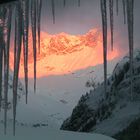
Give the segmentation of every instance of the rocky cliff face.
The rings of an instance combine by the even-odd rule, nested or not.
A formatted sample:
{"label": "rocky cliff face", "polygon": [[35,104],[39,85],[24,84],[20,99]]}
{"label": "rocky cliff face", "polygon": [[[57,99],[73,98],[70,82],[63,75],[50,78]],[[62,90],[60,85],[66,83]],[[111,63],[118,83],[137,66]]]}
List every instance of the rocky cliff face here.
{"label": "rocky cliff face", "polygon": [[91,91],[87,94],[82,96],[76,107],[74,108],[71,116],[66,120],[64,122],[61,127],[61,129],[66,130],[76,131],[89,132],[95,132],[105,134],[111,136],[113,136],[117,134],[127,128],[135,119],[140,118],[140,64],[140,51],[136,50],[134,54],[134,68],[133,89],[133,100],[131,100],[130,95],[130,86],[129,65],[129,57],[127,56],[122,59],[116,66],[112,74],[108,79],[108,86],[107,93],[108,91],[108,96],[106,99],[104,96],[104,87],[102,82],[96,89]]}

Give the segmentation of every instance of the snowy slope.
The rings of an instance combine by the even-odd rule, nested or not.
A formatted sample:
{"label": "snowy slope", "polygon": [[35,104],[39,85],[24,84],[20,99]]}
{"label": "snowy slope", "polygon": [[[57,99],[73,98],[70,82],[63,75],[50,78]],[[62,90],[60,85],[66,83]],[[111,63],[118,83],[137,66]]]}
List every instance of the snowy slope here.
{"label": "snowy slope", "polygon": [[99,133],[107,135],[112,136],[116,134],[126,128],[131,122],[140,117],[140,87],[139,89],[140,81],[140,51],[136,50],[134,54],[134,81],[133,79],[134,87],[133,91],[134,101],[130,100],[130,91],[129,64],[129,57],[127,56],[122,59],[116,66],[112,74],[108,79],[108,98],[104,100],[104,88],[103,84],[101,84],[94,90],[85,96],[82,96],[78,104],[74,109],[70,118],[67,119],[63,124],[61,128],[61,129],[77,131],[87,131]]}
{"label": "snowy slope", "polygon": [[[26,106],[25,101],[25,97],[24,88],[21,83],[19,80],[18,91],[18,103],[17,108],[16,137],[12,136],[12,108],[9,108],[8,115],[8,125],[7,136],[3,136],[3,111],[0,116],[1,117],[0,126],[0,139],[5,140],[21,140],[26,138],[27,139],[34,140],[42,138],[46,138],[49,140],[72,140],[70,139],[76,140],[80,139],[81,140],[95,140],[113,140],[113,139],[106,136],[95,134],[90,135],[85,133],[78,133],[63,131],[58,130],[59,127],[61,123],[59,123],[65,119],[66,118],[60,118],[58,117],[68,116],[67,111],[68,108],[67,105],[55,100],[46,94],[45,95],[36,93],[35,95],[30,87],[29,91],[29,102]],[[12,74],[10,74],[9,85],[9,102],[13,103],[12,102]]]}
{"label": "snowy slope", "polygon": [[[24,126],[29,127],[47,127],[55,129],[59,129],[60,126],[63,121],[68,114],[66,113],[69,111],[67,111],[69,107],[66,104],[65,106],[61,103],[60,102],[53,99],[46,95],[35,94],[29,87],[29,100],[28,104],[25,104],[25,93],[23,84],[22,84],[19,79],[18,90],[18,97],[16,121],[16,125]],[[10,72],[9,81],[9,90],[8,95],[9,93],[8,102],[8,124],[12,123],[13,118],[12,101],[13,91],[13,87],[12,83],[13,81],[12,76],[12,72]],[[3,132],[3,122],[4,114],[4,110],[3,108],[0,114],[0,131]]]}
{"label": "snowy slope", "polygon": [[72,132],[64,131],[57,130],[59,131],[54,130],[50,130],[41,128],[36,129],[34,128],[30,129],[32,128],[21,127],[18,127],[16,136],[15,137],[10,134],[6,136],[0,135],[0,139],[5,140],[34,140],[42,139],[53,140],[114,140],[114,139],[103,135],[95,134],[79,133],[75,132],[77,133]]}
{"label": "snowy slope", "polygon": [[[61,75],[49,76],[42,78],[38,78],[37,81],[37,95],[49,96],[51,98],[55,100],[60,102],[62,101],[63,104],[69,106],[71,111],[75,105],[76,105],[81,96],[81,95],[85,94],[92,88],[87,88],[85,85],[88,80],[91,79],[95,79],[96,83],[101,83],[103,80],[103,66],[101,65],[96,65],[98,66],[90,67],[77,71],[71,72],[68,74]],[[113,60],[108,62],[108,77],[112,72],[114,67],[119,59],[119,58]],[[31,78],[29,84],[32,91],[33,89],[33,81]],[[64,100],[65,102],[64,104],[63,102]]]}
{"label": "snowy slope", "polygon": [[[33,88],[33,79],[29,79],[29,97],[28,101],[29,101],[27,105],[25,103],[24,84],[24,80],[20,78],[18,92],[20,99],[18,102],[17,109],[17,115],[16,119],[17,121],[17,125],[29,127],[33,128],[34,127],[48,128],[58,130],[62,124],[65,119],[71,114],[73,108],[77,103],[81,96],[82,95],[87,94],[85,93],[91,89],[86,87],[85,88],[85,84],[88,80],[96,77],[96,82],[100,82],[103,81],[103,72],[102,65],[99,65],[95,67],[91,67],[78,71],[72,72],[68,74],[62,75],[49,76],[42,78],[38,78],[37,81],[37,89],[36,93],[34,93]],[[12,103],[12,76],[10,76],[10,80],[9,81],[10,85],[9,94],[9,99]],[[8,119],[9,123],[11,123],[13,118],[12,114],[12,110],[11,108],[8,112]],[[118,59],[109,62],[109,65],[110,69],[109,74],[111,73],[113,69],[112,68]],[[2,127],[1,129],[3,130],[3,114],[0,115]]]}
{"label": "snowy slope", "polygon": [[[89,67],[89,68],[78,71],[68,74],[56,76],[50,76],[42,78],[38,78],[37,81],[37,89],[36,93],[34,93],[33,88],[33,80],[29,78],[29,93],[28,97],[29,97],[28,101],[29,101],[27,105],[25,103],[24,83],[23,79],[19,80],[18,92],[19,98],[17,108],[17,115],[16,119],[17,121],[17,125],[20,125],[30,127],[47,127],[55,129],[59,129],[64,120],[71,114],[73,108],[77,103],[81,96],[91,89],[88,88],[84,86],[88,79],[89,79],[97,77],[98,73],[103,73],[102,69],[103,70],[101,65],[94,67]],[[9,100],[12,104],[12,72],[10,73],[9,86]],[[12,113],[12,107],[8,112],[8,121],[11,122],[13,118]],[[98,82],[103,80],[103,75],[101,75],[95,80]],[[111,68],[117,60],[114,60],[114,62],[109,62]],[[0,116],[1,122],[2,124],[3,122],[3,112]]]}
{"label": "snowy slope", "polygon": [[[89,89],[85,88],[85,83],[86,83],[88,79],[92,78],[97,77],[98,73],[103,73],[103,70],[101,65],[96,67],[92,67],[79,71],[77,71],[73,73],[65,75],[55,76],[51,76],[43,78],[37,79],[37,90],[35,95],[33,92],[33,80],[30,79],[29,86],[30,86],[29,95],[29,101],[28,105],[25,105],[24,100],[24,98],[20,104],[19,104],[18,108],[20,108],[17,115],[17,120],[19,120],[23,113],[22,114],[22,110],[26,110],[24,114],[27,114],[27,116],[24,116],[24,120],[26,118],[28,121],[28,118],[32,123],[35,118],[36,123],[50,122],[51,124],[48,126],[59,129],[61,125],[64,120],[71,114],[73,108],[77,103],[81,96],[91,89]],[[103,79],[103,75],[100,75],[100,77],[98,77],[97,82],[102,81]],[[32,118],[32,115],[30,117],[30,109],[31,111],[32,109],[31,114],[38,114],[40,115],[35,115],[34,119],[29,119],[30,118]],[[112,62],[110,62],[110,67],[115,64]],[[52,121],[54,124],[52,127]],[[24,122],[28,122],[21,120]],[[43,120],[43,122],[41,121],[39,120]],[[42,113],[42,118],[41,116]]]}

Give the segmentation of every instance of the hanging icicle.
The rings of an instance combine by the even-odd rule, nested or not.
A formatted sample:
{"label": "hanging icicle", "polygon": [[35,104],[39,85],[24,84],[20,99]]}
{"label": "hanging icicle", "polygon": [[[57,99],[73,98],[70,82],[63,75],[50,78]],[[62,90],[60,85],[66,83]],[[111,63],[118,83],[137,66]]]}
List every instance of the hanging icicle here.
{"label": "hanging icicle", "polygon": [[[2,102],[2,69],[3,69],[3,43],[2,43],[3,42],[3,38],[2,38],[3,35],[2,35],[2,33],[0,33],[0,42],[1,42],[1,46],[0,46],[0,111],[1,111],[1,102]],[[1,29],[0,29],[0,32],[1,32]],[[0,25],[1,26],[1,25]],[[1,28],[1,27],[0,28]]]}
{"label": "hanging icicle", "polygon": [[67,6],[66,5],[66,0],[63,0],[63,7]]}
{"label": "hanging icicle", "polygon": [[25,87],[26,99],[26,103],[27,105],[28,89],[28,42],[29,26],[29,0],[23,0],[22,3],[22,8],[23,12],[22,10],[23,22],[23,47],[24,63],[24,69],[25,83]]}
{"label": "hanging icicle", "polygon": [[107,93],[107,15],[106,4],[106,0],[100,0],[101,8],[102,22],[103,36],[103,52],[104,66],[104,82],[105,96],[108,96],[106,95]]}
{"label": "hanging icicle", "polygon": [[81,2],[82,1],[78,0],[78,4],[79,8],[81,4]]}
{"label": "hanging icicle", "polygon": [[119,0],[116,0],[116,11],[118,17],[119,7]]}
{"label": "hanging icicle", "polygon": [[3,63],[4,49],[5,46],[3,45],[5,45],[4,40],[4,28],[3,30],[4,26],[4,14],[5,16],[4,12],[4,8],[2,7],[0,7],[0,111],[1,109],[2,95],[2,84],[3,76],[2,78],[3,74]]}
{"label": "hanging icicle", "polygon": [[[1,22],[0,25],[0,43],[1,41],[0,46],[0,112],[1,110],[2,95],[2,79],[3,81],[2,77],[3,73],[2,75],[3,63],[3,49],[4,43],[3,34],[3,30],[2,32],[3,26]],[[1,16],[0,19],[1,21]]]}
{"label": "hanging icicle", "polygon": [[126,24],[126,0],[122,0],[123,8],[124,20],[124,24]]}
{"label": "hanging icicle", "polygon": [[113,13],[113,0],[109,0],[109,5],[110,19],[110,23],[111,37],[111,49],[113,52],[113,30],[114,26],[113,28],[114,24]]}
{"label": "hanging icicle", "polygon": [[11,26],[12,12],[12,6],[9,4],[6,8],[6,12],[4,24],[4,31],[5,41],[4,56],[4,98],[5,104],[4,108],[5,106],[4,111],[4,132],[6,135],[7,125],[7,111],[8,105],[7,107],[8,103],[8,89],[9,73],[9,57],[10,41]]}
{"label": "hanging icicle", "polygon": [[15,29],[15,44],[14,48],[15,46],[14,51],[14,68],[13,83],[13,135],[15,135],[15,129],[16,117],[16,113],[17,97],[17,93],[18,79],[19,73],[20,57],[21,53],[22,37],[22,0],[19,0],[16,4],[15,19],[16,24]]}
{"label": "hanging icicle", "polygon": [[40,30],[41,22],[40,24],[41,20],[41,14],[42,4],[42,0],[38,0],[37,3],[38,3],[37,6],[37,20],[38,24],[37,22],[38,26],[38,50],[40,54]]}
{"label": "hanging icicle", "polygon": [[127,19],[128,29],[128,33],[129,47],[130,62],[130,85],[131,83],[130,88],[131,99],[133,100],[133,30],[134,26],[133,28],[134,22],[133,24],[134,20],[133,12],[134,10],[134,0],[127,0]]}
{"label": "hanging icicle", "polygon": [[53,22],[54,25],[55,23],[55,1],[53,0],[51,0],[52,10]]}
{"label": "hanging icicle", "polygon": [[36,93],[36,56],[37,58],[36,51],[36,0],[31,0],[31,20],[32,32],[33,46],[33,51],[34,65],[34,90]]}

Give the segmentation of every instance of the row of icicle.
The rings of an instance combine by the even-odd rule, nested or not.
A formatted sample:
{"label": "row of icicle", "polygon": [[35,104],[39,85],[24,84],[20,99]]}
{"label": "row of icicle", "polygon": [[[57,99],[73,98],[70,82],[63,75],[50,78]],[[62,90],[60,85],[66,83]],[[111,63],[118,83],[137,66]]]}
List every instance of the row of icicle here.
{"label": "row of icicle", "polygon": [[[16,112],[17,98],[17,92],[18,82],[19,72],[20,60],[21,52],[23,49],[24,60],[24,64],[25,82],[26,102],[27,103],[28,102],[27,98],[28,94],[28,45],[29,25],[29,17],[31,17],[31,28],[32,32],[33,48],[34,68],[34,92],[36,89],[36,60],[37,54],[36,56],[37,51],[36,42],[38,36],[38,52],[40,52],[40,28],[41,16],[42,0],[30,0],[32,1],[26,0],[19,0],[19,1],[14,3],[14,4],[10,3],[6,5],[2,5],[0,8],[0,110],[2,105],[2,100],[4,97],[4,131],[5,135],[7,132],[7,123],[8,93],[8,89],[9,69],[9,60],[10,38],[11,30],[12,16],[13,10],[15,13],[15,21],[14,19],[15,25],[15,29],[14,50],[14,64],[13,85],[13,135],[15,135]],[[3,84],[2,78],[4,74],[4,96],[3,98],[2,95],[2,82]]]}
{"label": "row of icicle", "polygon": [[[17,90],[18,82],[19,68],[20,62],[21,50],[23,50],[24,60],[25,85],[26,97],[26,104],[28,101],[28,46],[29,24],[29,17],[31,17],[31,24],[33,48],[34,68],[34,91],[36,91],[36,68],[37,50],[37,46],[36,41],[38,38],[38,51],[40,54],[40,32],[41,18],[42,0],[20,0],[16,2],[14,3],[16,4],[9,4],[0,7],[0,108],[1,110],[2,102],[2,98],[4,98],[4,132],[6,135],[7,125],[7,108],[8,96],[9,62],[10,37],[11,30],[11,26],[13,9],[15,8],[15,32],[14,55],[14,63],[13,86],[13,135],[15,135],[16,110],[17,100]],[[113,46],[114,12],[114,0],[100,0],[102,20],[103,36],[103,48],[104,70],[104,78],[105,96],[107,92],[107,36],[107,9],[109,6],[110,19],[111,42],[111,48],[113,51]],[[123,9],[124,17],[124,23],[126,23],[126,15],[127,17],[128,30],[130,57],[130,64],[131,98],[133,98],[132,94],[133,84],[133,28],[133,10],[134,0],[122,0]],[[51,0],[53,23],[55,23],[55,0]],[[4,97],[2,97],[2,76],[4,72]],[[118,16],[119,8],[119,0],[116,0],[116,12]],[[63,0],[63,5],[65,8],[66,4],[66,0]],[[82,5],[80,0],[78,0],[78,1],[78,6]],[[107,4],[108,1],[109,5],[108,7]]]}
{"label": "row of icicle", "polygon": [[[113,50],[113,39],[114,17],[113,11],[114,5],[114,0],[108,0],[110,1],[104,0],[100,0],[101,10],[102,21],[103,39],[103,50],[104,68],[104,81],[105,97],[107,97],[107,45],[108,47],[107,42],[108,38],[107,37],[108,33],[107,32],[108,28],[107,17],[107,8],[109,7],[110,20],[110,24],[111,40],[111,50]],[[124,20],[124,24],[126,24],[126,16],[127,18],[128,32],[129,48],[130,66],[130,91],[132,101],[133,99],[133,29],[134,19],[133,15],[134,7],[134,0],[122,0],[123,10]],[[118,6],[120,1],[118,0],[116,0],[116,10],[117,16],[119,11],[119,6]],[[107,1],[109,4],[109,6],[107,6]]]}

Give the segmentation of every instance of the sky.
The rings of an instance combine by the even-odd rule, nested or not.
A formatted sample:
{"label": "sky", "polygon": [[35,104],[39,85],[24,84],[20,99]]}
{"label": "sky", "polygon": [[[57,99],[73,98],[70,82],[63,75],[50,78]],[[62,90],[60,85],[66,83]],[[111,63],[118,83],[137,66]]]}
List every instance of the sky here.
{"label": "sky", "polygon": [[[82,6],[78,7],[78,0],[66,0],[66,7],[63,7],[63,0],[55,0],[55,5],[56,11],[55,9],[56,17],[56,22],[54,25],[52,21],[51,4],[51,0],[43,0],[42,21],[42,30],[47,32],[50,34],[57,34],[61,32],[65,32],[71,34],[77,35],[78,34],[83,34],[87,33],[90,29],[97,28],[102,28],[101,21],[100,4],[100,0],[81,0],[81,5]],[[115,46],[119,46],[120,49],[124,51],[128,51],[128,42],[127,25],[123,25],[123,17],[122,0],[119,0],[119,16],[116,16],[116,6],[114,2],[114,6],[114,34],[114,42]],[[139,0],[135,0],[134,7],[134,43],[134,47],[139,47],[140,41],[140,29],[139,27],[140,23],[139,12],[140,2]],[[108,26],[109,24],[109,10],[108,12]],[[108,27],[108,35],[110,31]]]}

